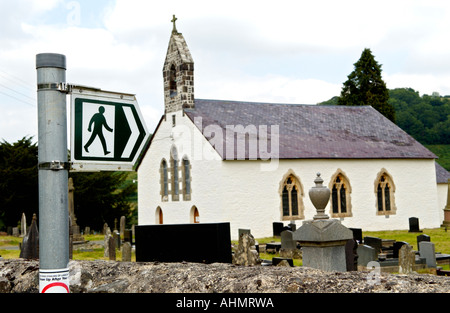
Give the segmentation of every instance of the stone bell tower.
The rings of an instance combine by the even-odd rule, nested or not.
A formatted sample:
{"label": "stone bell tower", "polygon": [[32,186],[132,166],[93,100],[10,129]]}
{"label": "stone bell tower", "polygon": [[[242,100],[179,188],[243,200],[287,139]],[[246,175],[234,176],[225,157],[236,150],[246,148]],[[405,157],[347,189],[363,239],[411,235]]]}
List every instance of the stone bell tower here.
{"label": "stone bell tower", "polygon": [[185,108],[194,108],[194,63],[186,42],[182,34],[177,31],[175,23],[177,19],[174,14],[172,21],[173,28],[163,69],[164,89],[165,113],[169,113],[179,111]]}

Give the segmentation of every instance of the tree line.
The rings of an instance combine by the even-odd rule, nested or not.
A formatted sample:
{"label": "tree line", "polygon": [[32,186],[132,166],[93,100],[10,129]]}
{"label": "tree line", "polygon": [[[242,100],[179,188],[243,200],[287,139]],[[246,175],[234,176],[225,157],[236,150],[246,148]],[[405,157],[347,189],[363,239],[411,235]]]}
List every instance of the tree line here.
{"label": "tree line", "polygon": [[319,105],[345,105],[349,106],[370,105],[413,137],[422,144],[434,145],[439,144],[450,144],[450,96],[441,96],[437,93],[420,96],[418,91],[408,88],[400,88],[389,90],[382,78],[382,67],[375,59],[370,49],[364,49],[359,60],[354,65],[354,70],[348,75],[348,79],[344,82],[340,96],[333,97],[330,100],[319,103]]}
{"label": "tree line", "polygon": [[[8,226],[16,227],[21,218],[23,212],[29,222],[35,212],[39,219],[38,172],[38,144],[33,142],[33,137],[25,137],[14,143],[0,142],[0,231],[5,231]],[[83,227],[88,226],[92,229],[101,230],[105,221],[112,227],[115,219],[123,215],[127,217],[127,221],[134,221],[137,215],[130,200],[137,192],[136,184],[127,179],[129,172],[118,172],[76,173],[70,172],[69,176],[74,180],[74,208],[78,226]]]}

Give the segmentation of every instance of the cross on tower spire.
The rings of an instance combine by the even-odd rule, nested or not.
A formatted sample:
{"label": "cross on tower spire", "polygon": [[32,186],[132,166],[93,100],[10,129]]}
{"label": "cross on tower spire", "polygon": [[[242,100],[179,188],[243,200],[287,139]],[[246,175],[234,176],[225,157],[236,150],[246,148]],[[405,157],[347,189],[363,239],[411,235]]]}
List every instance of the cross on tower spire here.
{"label": "cross on tower spire", "polygon": [[173,15],[173,19],[171,21],[173,24],[173,28],[172,33],[178,33],[178,32],[176,28],[176,24],[175,24],[177,20],[178,19],[174,16],[176,15]]}

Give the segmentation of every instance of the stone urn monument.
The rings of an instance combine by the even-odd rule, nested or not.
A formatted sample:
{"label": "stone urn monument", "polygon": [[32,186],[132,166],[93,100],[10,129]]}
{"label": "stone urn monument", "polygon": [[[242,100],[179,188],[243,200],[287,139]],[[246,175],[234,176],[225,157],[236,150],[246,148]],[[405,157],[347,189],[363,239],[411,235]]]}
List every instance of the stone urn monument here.
{"label": "stone urn monument", "polygon": [[327,187],[323,186],[323,180],[318,172],[315,182],[315,186],[310,189],[309,194],[311,201],[316,209],[317,213],[312,220],[305,221],[299,229],[294,232],[293,239],[299,241],[302,250],[303,262],[303,266],[315,268],[327,271],[340,271],[342,272],[347,270],[346,264],[345,245],[349,239],[353,239],[353,235],[352,231],[341,224],[339,220],[335,219],[330,219],[325,210],[330,198],[330,191]]}

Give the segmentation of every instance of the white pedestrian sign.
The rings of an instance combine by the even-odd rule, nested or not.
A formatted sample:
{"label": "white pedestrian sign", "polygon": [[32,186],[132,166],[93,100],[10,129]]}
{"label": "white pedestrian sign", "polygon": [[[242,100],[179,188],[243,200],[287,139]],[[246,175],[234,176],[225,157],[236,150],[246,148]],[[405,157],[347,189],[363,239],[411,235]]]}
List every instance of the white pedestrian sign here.
{"label": "white pedestrian sign", "polygon": [[76,171],[125,170],[133,170],[148,140],[149,135],[139,109],[135,96],[131,94],[104,91],[93,88],[73,86],[71,92],[71,113],[72,117],[71,144],[72,169]]}

